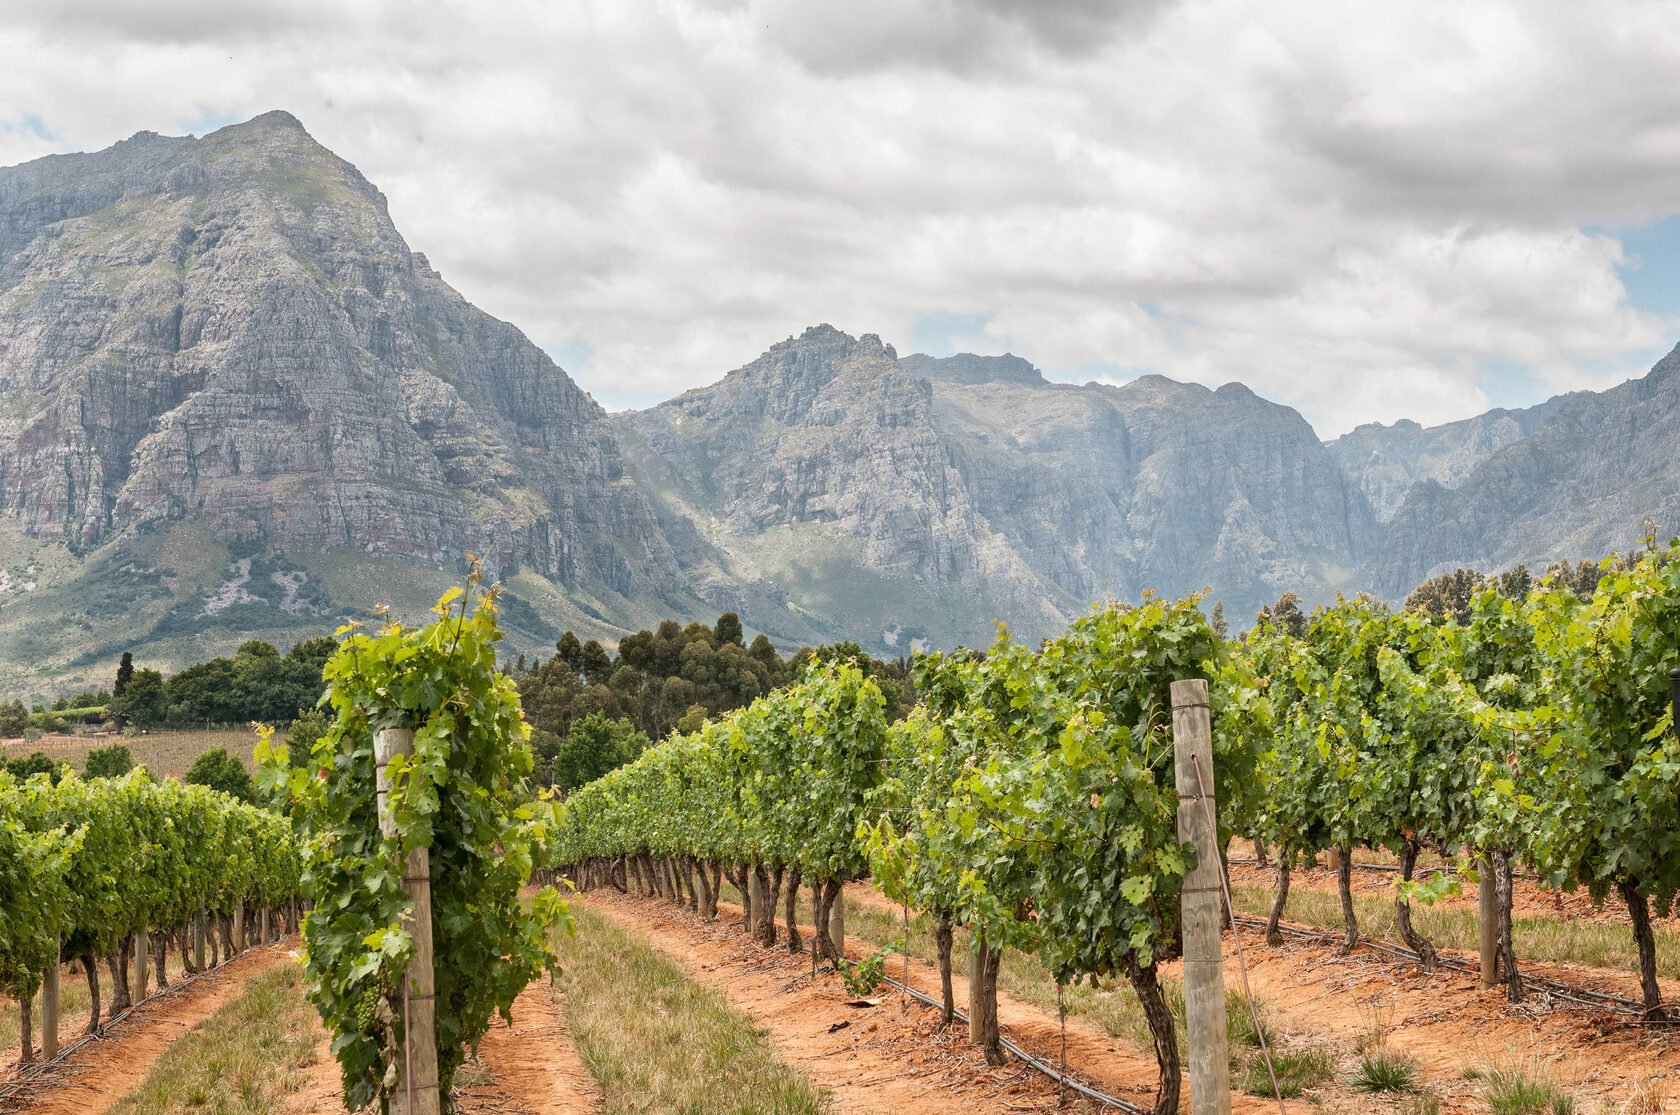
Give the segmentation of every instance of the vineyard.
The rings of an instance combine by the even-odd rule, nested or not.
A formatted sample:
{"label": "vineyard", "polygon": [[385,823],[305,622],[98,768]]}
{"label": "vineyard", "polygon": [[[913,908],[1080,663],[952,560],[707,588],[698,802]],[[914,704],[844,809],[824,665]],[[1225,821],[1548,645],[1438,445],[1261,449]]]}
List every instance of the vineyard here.
{"label": "vineyard", "polygon": [[[1345,599],[1305,617],[1269,616],[1239,639],[1217,630],[1196,599],[1106,605],[1035,648],[1002,633],[989,649],[917,656],[913,707],[898,719],[862,664],[821,659],[796,682],[665,742],[560,800],[537,792],[517,688],[497,670],[496,590],[450,594],[429,626],[349,630],[324,669],[330,725],[306,759],[264,737],[256,752],[266,809],[137,770],[114,780],[0,776],[0,991],[18,1004],[19,1069],[0,1087],[49,1112],[53,1058],[75,1060],[55,1029],[63,965],[80,964],[93,1036],[146,997],[147,971],[191,979],[259,942],[295,932],[298,959],[219,1008],[228,1043],[273,1015],[274,1069],[233,1110],[660,1110],[1034,1110],[1067,1102],[1168,1115],[1216,1078],[1245,1104],[1387,1092],[1389,1103],[1462,1107],[1469,1078],[1501,1115],[1567,1115],[1561,1098],[1501,1109],[1492,1097],[1508,1068],[1449,1078],[1450,1056],[1390,1050],[1384,1028],[1442,1024],[1431,1000],[1570,1043],[1581,1014],[1628,1065],[1666,1058],[1680,943],[1666,924],[1680,880],[1680,757],[1673,717],[1680,667],[1680,547],[1654,547],[1607,570],[1589,598],[1549,581],[1516,598],[1486,586],[1455,620]],[[1307,1048],[1291,1011],[1330,1021],[1370,1009],[1377,1038],[1348,1049]],[[1191,974],[1209,932],[1224,973],[1208,999]],[[39,995],[48,1025],[37,1057],[30,1004]],[[1217,1074],[1208,1067],[1207,1025],[1218,1026]],[[702,1033],[724,1044],[682,1060]],[[875,1097],[843,1067],[868,1065]],[[1570,926],[1567,941],[1546,937],[1539,924]],[[114,990],[102,1016],[100,963]]]}
{"label": "vineyard", "polygon": [[[1488,964],[1514,1003],[1527,993],[1512,934],[1513,870],[1528,868],[1552,885],[1625,905],[1640,976],[1636,1009],[1647,1022],[1665,1021],[1652,915],[1667,917],[1680,875],[1680,747],[1675,741],[1671,671],[1680,670],[1680,550],[1650,547],[1641,561],[1603,577],[1589,602],[1550,582],[1514,601],[1489,586],[1474,598],[1468,623],[1443,623],[1364,599],[1338,601],[1295,630],[1267,622],[1239,642],[1220,637],[1193,600],[1104,608],[1035,650],[1003,636],[987,652],[921,657],[916,666],[917,709],[889,725],[878,694],[856,669],[835,669],[656,748],[569,799],[556,852],[581,884],[675,896],[714,917],[722,878],[748,899],[748,932],[771,946],[780,895],[788,949],[801,949],[794,895],[809,881],[817,957],[839,960],[830,914],[843,882],[867,874],[892,902],[933,918],[944,1021],[954,1018],[952,928],[969,930],[972,1031],[990,1063],[1001,1063],[995,994],[1000,953],[1031,954],[1062,989],[1123,976],[1139,998],[1159,1063],[1158,1113],[1179,1104],[1180,1038],[1156,972],[1180,951],[1180,891],[1195,858],[1174,829],[1170,684],[1195,677],[1209,680],[1220,844],[1243,836],[1275,864],[1276,896],[1260,934],[1281,945],[1292,871],[1328,852],[1335,859],[1342,918],[1338,954],[1349,955],[1361,940],[1351,881],[1356,847],[1395,854],[1394,918],[1402,954],[1428,974],[1442,961],[1412,914],[1470,884],[1488,883]],[[1416,874],[1425,850],[1458,863],[1458,871]],[[1576,998],[1608,1007],[1627,1004],[1584,987]]]}

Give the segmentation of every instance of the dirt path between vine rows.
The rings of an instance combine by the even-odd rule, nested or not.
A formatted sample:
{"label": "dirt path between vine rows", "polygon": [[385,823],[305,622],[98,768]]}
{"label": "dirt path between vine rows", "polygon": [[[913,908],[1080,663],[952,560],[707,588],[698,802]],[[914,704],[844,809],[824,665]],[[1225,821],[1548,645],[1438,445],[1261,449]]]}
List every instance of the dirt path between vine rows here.
{"label": "dirt path between vine rows", "polygon": [[[769,951],[746,939],[737,927],[739,908],[722,902],[718,922],[707,926],[693,914],[663,901],[592,890],[581,901],[679,961],[694,981],[723,990],[729,1003],[767,1027],[779,1056],[834,1093],[837,1111],[899,1115],[1056,1110],[1059,1090],[1053,1082],[1013,1058],[1002,1068],[989,1068],[961,1025],[937,1033],[938,1011],[910,1000],[906,1010],[897,992],[886,987],[872,998],[874,1006],[854,1007],[836,975],[825,972],[812,979],[809,955],[791,956],[782,942]],[[1145,1107],[1153,1105],[1157,1075],[1153,1055],[1135,1054],[1108,1037],[1084,1030],[1069,1019],[1067,1061],[1107,1091]],[[1006,1036],[1053,1063],[1059,1055],[1057,1023],[1000,995],[999,1017]],[[933,967],[912,960],[910,985],[938,997],[938,973]],[[873,950],[866,942],[848,935],[847,954],[858,958]],[[1061,1110],[1098,1110],[1080,1099]],[[965,981],[958,977],[958,1002],[965,1002]],[[1237,1097],[1236,1111],[1248,1111],[1247,1097]],[[1100,1058],[1104,1073],[1088,1071]],[[900,975],[897,957],[891,975]]]}
{"label": "dirt path between vine rows", "polygon": [[[512,1027],[496,1017],[480,1046],[478,1059],[464,1065],[457,1075],[456,1096],[462,1115],[587,1115],[600,1107],[599,1094],[567,1031],[556,990],[546,976],[529,984],[514,1001]],[[321,1028],[314,1061],[302,1087],[280,1108],[282,1115],[340,1115],[343,1111],[339,1068],[330,1051],[328,1034]]]}
{"label": "dirt path between vine rows", "polygon": [[[21,1093],[0,1102],[0,1111],[45,1115],[99,1115],[141,1084],[157,1059],[178,1039],[243,993],[248,981],[287,960],[288,941],[273,945],[256,947],[167,994],[154,995],[94,1040],[86,1043],[31,1082]],[[66,1046],[79,1038],[80,1034],[70,1030],[61,1035]]]}
{"label": "dirt path between vine rows", "polygon": [[[1669,1078],[1680,1076],[1680,1028],[1653,1028],[1629,1017],[1576,1008],[1535,991],[1523,1004],[1509,1004],[1503,988],[1483,989],[1477,976],[1444,970],[1425,977],[1412,963],[1364,948],[1341,958],[1330,945],[1292,940],[1277,948],[1264,945],[1259,930],[1246,929],[1243,938],[1249,981],[1284,1052],[1318,1048],[1329,1054],[1344,1078],[1357,1070],[1363,1051],[1375,1044],[1415,1057],[1445,1111],[1483,1111],[1479,1082],[1465,1078],[1466,1072],[1512,1069],[1551,1080],[1574,1094],[1578,1102],[1648,1111],[1680,1110],[1680,1103],[1663,1100]],[[1523,972],[1626,996],[1638,997],[1637,973],[1570,964],[1523,963]],[[1069,1062],[1099,1079],[1114,1079],[1099,1047],[1081,1042],[1091,1061],[1075,1058],[1073,1035],[1075,1027],[1114,1046],[1116,1041],[1083,1018],[1069,1018]],[[1054,1028],[1054,1019],[1031,1005],[1007,1004],[1000,992],[1000,1019],[1008,1036],[1014,1024],[1029,1033]],[[1322,1110],[1369,1113],[1375,1100],[1336,1086],[1319,1093]],[[846,886],[848,899],[893,914],[902,909],[865,882]],[[1228,988],[1240,992],[1242,979],[1231,935],[1225,936],[1225,972]],[[936,969],[912,962],[912,985],[929,990],[916,976],[919,967],[937,979]],[[1180,964],[1163,964],[1163,976],[1180,978]],[[965,1002],[966,981],[956,976],[958,1005]],[[1665,998],[1676,994],[1676,984],[1663,980]]]}

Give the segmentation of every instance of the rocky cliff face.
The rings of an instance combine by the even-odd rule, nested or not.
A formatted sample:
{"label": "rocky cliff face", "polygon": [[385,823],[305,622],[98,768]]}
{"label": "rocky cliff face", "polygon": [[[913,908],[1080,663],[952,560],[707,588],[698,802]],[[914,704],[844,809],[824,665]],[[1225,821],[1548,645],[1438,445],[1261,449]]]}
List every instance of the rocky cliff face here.
{"label": "rocky cliff face", "polygon": [[527,566],[567,584],[598,583],[620,593],[667,589],[682,582],[673,553],[623,466],[601,409],[516,329],[475,310],[408,248],[389,219],[383,197],[351,166],[316,144],[290,115],[272,113],[197,140],[143,134],[97,154],[52,157],[0,172],[0,511],[31,536],[86,547],[163,521],[202,516],[220,541],[257,539],[277,548],[344,546],[428,562],[457,562],[463,550],[487,551],[502,567]]}
{"label": "rocky cliff face", "polygon": [[1492,570],[1524,561],[1534,566],[1554,559],[1593,557],[1636,546],[1648,519],[1664,539],[1680,531],[1680,356],[1677,347],[1646,376],[1601,393],[1583,392],[1552,401],[1550,418],[1539,430],[1492,453],[1452,488],[1430,479],[1417,484],[1408,494],[1386,529],[1384,546],[1372,563],[1371,581],[1386,595],[1403,595],[1422,579],[1463,565]]}
{"label": "rocky cliff face", "polygon": [[[1064,620],[1035,573],[993,533],[977,509],[933,421],[933,388],[901,368],[892,349],[872,334],[856,339],[824,324],[771,348],[763,356],[707,388],[696,389],[647,411],[614,417],[616,428],[652,486],[702,533],[734,577],[767,578],[790,588],[796,611],[812,615],[827,628],[865,635],[893,627],[922,628],[927,621],[910,613],[917,603],[932,608],[947,591],[964,595],[968,606],[932,622],[941,635],[986,639],[993,617],[1023,617],[1032,628]],[[890,579],[909,592],[904,600],[860,586],[853,599],[833,599],[829,585],[809,594],[798,591],[801,569],[823,560],[851,567],[843,573]]]}
{"label": "rocky cliff face", "polygon": [[1391,519],[1412,489],[1423,481],[1434,481],[1449,489],[1460,485],[1480,463],[1505,446],[1529,436],[1552,422],[1570,396],[1558,396],[1540,405],[1519,410],[1495,409],[1470,419],[1427,428],[1411,420],[1401,420],[1388,427],[1380,423],[1365,424],[1327,444],[1343,471],[1364,491],[1380,520]]}
{"label": "rocky cliff face", "polygon": [[725,550],[764,573],[757,549],[768,531],[798,525],[806,540],[844,538],[858,541],[857,562],[867,569],[946,593],[947,631],[984,632],[993,617],[1007,618],[1028,638],[1051,633],[1106,593],[1134,599],[1146,589],[1177,596],[1212,586],[1240,615],[1290,589],[1321,598],[1346,585],[1373,541],[1375,525],[1368,505],[1300,416],[1233,384],[1216,391],[1150,376],[1119,388],[1048,384],[1031,364],[1014,357],[896,358],[890,347],[823,326],[783,343],[717,384],[614,422],[624,442],[655,487]]}

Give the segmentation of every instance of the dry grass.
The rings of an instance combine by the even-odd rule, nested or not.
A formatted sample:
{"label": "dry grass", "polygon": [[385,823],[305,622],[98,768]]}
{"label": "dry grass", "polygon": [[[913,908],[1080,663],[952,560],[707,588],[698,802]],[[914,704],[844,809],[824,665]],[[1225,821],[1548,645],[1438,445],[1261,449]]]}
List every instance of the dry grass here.
{"label": "dry grass", "polygon": [[316,1013],[301,995],[301,972],[295,964],[284,964],[253,979],[244,994],[189,1031],[164,1052],[139,1087],[111,1108],[112,1115],[163,1115],[167,1112],[201,1111],[221,1115],[252,1115],[274,1111],[282,1097],[298,1090],[307,1079],[307,1068],[316,1060]]}
{"label": "dry grass", "polygon": [[576,937],[555,936],[563,970],[558,982],[572,1039],[605,1098],[603,1109],[607,1114],[654,1111],[689,1115],[725,1111],[746,1115],[816,1115],[830,1111],[831,1096],[775,1057],[764,1032],[746,1015],[729,1007],[721,993],[690,981],[676,963],[578,903]]}
{"label": "dry grass", "polygon": [[[1513,942],[1520,969],[1523,962],[1566,962],[1602,968],[1638,971],[1638,955],[1631,929],[1624,925],[1545,918],[1517,918],[1513,922]],[[1476,910],[1464,907],[1413,905],[1413,926],[1437,946],[1475,953],[1479,940]],[[1284,920],[1330,930],[1340,930],[1343,925],[1339,896],[1335,892],[1301,887],[1290,890]],[[1355,907],[1362,934],[1399,942],[1392,898],[1355,895]],[[1665,924],[1654,925],[1659,975],[1680,979],[1680,934]],[[1267,887],[1234,886],[1233,899],[1238,911],[1262,918],[1268,916],[1274,892]]]}

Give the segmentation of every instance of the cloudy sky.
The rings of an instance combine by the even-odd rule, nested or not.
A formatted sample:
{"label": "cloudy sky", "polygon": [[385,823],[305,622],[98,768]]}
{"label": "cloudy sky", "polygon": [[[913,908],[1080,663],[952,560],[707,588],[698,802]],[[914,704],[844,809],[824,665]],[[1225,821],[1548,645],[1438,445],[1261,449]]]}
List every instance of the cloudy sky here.
{"label": "cloudy sky", "polygon": [[715,378],[815,321],[880,334],[901,351],[1018,353],[1057,379],[1123,381],[1147,370],[1213,384],[1236,379],[1300,409],[1328,436],[1369,420],[1440,421],[1641,374],[1680,334],[1680,11],[1665,2],[1407,4],[997,0],[616,0],[482,4],[363,0],[0,1],[0,164],[106,145],[139,130],[196,134],[282,107],[387,192],[399,228],[468,299],[520,326],[609,407],[644,405]]}

